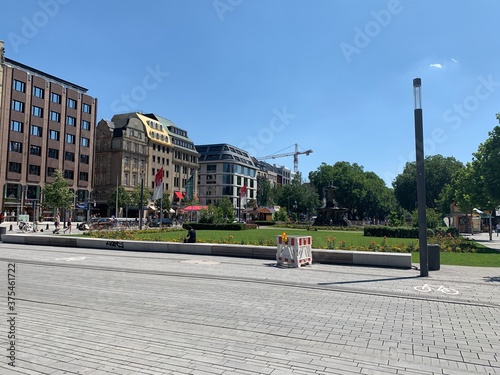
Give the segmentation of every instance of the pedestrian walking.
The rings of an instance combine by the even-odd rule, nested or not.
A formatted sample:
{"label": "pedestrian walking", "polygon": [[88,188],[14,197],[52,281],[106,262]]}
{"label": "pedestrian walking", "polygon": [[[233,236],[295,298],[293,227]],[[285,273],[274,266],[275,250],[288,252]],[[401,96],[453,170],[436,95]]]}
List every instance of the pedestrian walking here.
{"label": "pedestrian walking", "polygon": [[71,233],[72,227],[71,229],[72,219],[70,215],[67,220],[67,226],[65,230],[64,231],[65,234],[68,230],[70,235]]}
{"label": "pedestrian walking", "polygon": [[497,237],[499,236],[500,232],[500,221],[498,224],[497,222],[496,229]]}
{"label": "pedestrian walking", "polygon": [[57,213],[54,224],[55,228],[53,232],[53,234],[59,234],[60,224],[60,215],[58,214]]}

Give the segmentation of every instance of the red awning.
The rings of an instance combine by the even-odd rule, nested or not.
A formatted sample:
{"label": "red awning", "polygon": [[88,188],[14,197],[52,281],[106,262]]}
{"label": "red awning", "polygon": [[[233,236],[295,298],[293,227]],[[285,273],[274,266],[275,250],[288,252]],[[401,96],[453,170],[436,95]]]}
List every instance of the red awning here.
{"label": "red awning", "polygon": [[184,208],[183,207],[183,211],[199,211],[204,209],[208,209],[208,206],[194,205],[192,206],[188,206]]}
{"label": "red awning", "polygon": [[174,193],[176,197],[180,200],[182,200],[184,198],[181,192],[175,191]]}

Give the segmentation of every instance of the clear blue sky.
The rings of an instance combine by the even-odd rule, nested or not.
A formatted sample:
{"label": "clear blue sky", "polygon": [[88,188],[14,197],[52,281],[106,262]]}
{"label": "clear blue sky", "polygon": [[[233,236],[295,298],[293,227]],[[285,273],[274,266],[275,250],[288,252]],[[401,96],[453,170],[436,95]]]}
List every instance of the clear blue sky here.
{"label": "clear blue sky", "polygon": [[[88,88],[89,94],[99,99],[98,119],[110,119],[114,114],[129,111],[153,112],[169,119],[186,130],[196,144],[225,142],[245,149],[255,156],[292,152],[296,142],[302,150],[313,149],[312,155],[299,157],[299,169],[305,178],[323,162],[331,165],[338,161],[357,163],[385,180],[389,186],[406,162],[415,160],[412,78],[422,77],[425,155],[442,154],[466,163],[497,122],[494,115],[500,111],[500,60],[498,16],[500,12],[500,1],[412,0],[367,1],[337,0],[192,0],[136,1],[126,0],[86,1],[68,0],[10,1],[2,2],[0,36],[5,42],[7,57]],[[268,161],[293,168],[293,157],[287,157]]]}

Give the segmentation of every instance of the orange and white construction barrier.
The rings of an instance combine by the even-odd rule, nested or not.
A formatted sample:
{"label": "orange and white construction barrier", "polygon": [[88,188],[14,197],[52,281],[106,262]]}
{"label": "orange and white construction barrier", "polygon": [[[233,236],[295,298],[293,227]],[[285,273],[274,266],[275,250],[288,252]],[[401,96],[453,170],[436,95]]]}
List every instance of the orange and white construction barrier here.
{"label": "orange and white construction barrier", "polygon": [[277,252],[276,256],[277,264],[281,266],[298,267],[305,265],[312,265],[312,236],[287,236],[285,234],[277,236]]}

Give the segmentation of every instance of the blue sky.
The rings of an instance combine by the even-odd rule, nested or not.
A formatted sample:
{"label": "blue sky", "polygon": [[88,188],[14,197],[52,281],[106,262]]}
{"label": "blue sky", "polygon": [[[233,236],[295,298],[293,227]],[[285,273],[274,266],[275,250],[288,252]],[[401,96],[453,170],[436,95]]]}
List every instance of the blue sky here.
{"label": "blue sky", "polygon": [[[0,38],[5,41],[6,56],[89,89],[89,94],[99,99],[98,119],[110,119],[114,114],[132,111],[153,112],[169,119],[186,130],[195,144],[228,143],[245,149],[255,156],[293,152],[295,142],[301,150],[313,149],[313,154],[299,156],[299,169],[305,178],[323,162],[331,165],[338,161],[357,163],[385,180],[388,186],[408,161],[415,161],[412,79],[422,77],[425,155],[453,156],[466,163],[497,122],[494,115],[500,111],[500,59],[498,18],[500,4],[498,0],[459,1],[453,0],[370,0],[190,0],[138,1],[124,0],[94,1],[61,0],[11,1],[2,2]],[[268,161],[293,168],[292,156]]]}

